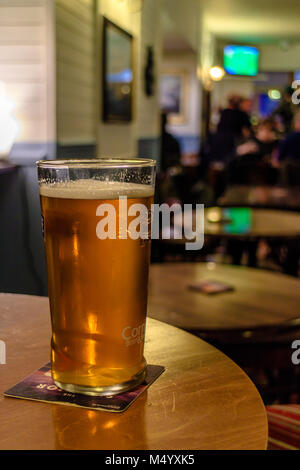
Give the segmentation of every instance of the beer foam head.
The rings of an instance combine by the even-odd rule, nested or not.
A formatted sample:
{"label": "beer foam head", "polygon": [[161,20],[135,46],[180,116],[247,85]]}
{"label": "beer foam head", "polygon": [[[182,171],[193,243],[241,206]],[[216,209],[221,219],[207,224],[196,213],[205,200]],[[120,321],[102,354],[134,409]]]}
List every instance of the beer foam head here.
{"label": "beer foam head", "polygon": [[154,193],[154,188],[150,185],[122,182],[109,181],[111,182],[88,179],[80,179],[74,181],[51,183],[40,183],[40,195],[48,197],[70,199],[116,199],[121,196],[126,196],[129,198],[142,198],[152,196]]}

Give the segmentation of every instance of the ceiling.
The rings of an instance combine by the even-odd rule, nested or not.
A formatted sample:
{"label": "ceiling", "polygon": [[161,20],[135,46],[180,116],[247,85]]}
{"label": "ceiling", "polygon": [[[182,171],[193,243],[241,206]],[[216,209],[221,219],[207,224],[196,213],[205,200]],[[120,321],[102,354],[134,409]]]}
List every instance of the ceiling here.
{"label": "ceiling", "polygon": [[300,0],[160,0],[162,8],[163,44],[164,50],[170,52],[176,51],[181,52],[196,50],[199,46],[199,32],[202,26],[219,40],[258,44],[278,44],[287,49],[291,43],[300,42]]}
{"label": "ceiling", "polygon": [[260,44],[267,43],[277,43],[281,41],[300,41],[300,0],[200,0],[203,8],[203,15],[205,27],[217,37],[221,38],[244,42]]}
{"label": "ceiling", "polygon": [[160,0],[161,4],[161,21],[163,32],[163,49],[167,52],[186,52],[197,51],[199,43],[200,20],[201,16],[200,9],[200,0]]}
{"label": "ceiling", "polygon": [[163,40],[162,44],[163,50],[166,53],[193,53],[195,52],[191,45],[189,43],[183,36],[175,32],[168,32],[163,35]]}

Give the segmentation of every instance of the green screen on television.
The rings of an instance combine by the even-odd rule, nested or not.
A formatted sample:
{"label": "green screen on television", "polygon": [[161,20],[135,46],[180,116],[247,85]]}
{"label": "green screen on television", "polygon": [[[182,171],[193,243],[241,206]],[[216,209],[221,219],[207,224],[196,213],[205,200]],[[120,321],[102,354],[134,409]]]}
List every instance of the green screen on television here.
{"label": "green screen on television", "polygon": [[223,217],[231,221],[224,225],[224,229],[225,233],[232,234],[248,234],[251,228],[252,218],[251,208],[227,208],[223,210]]}
{"label": "green screen on television", "polygon": [[223,64],[225,71],[229,74],[233,75],[256,76],[258,72],[258,65],[259,53],[257,48],[250,46],[227,45],[224,49]]}

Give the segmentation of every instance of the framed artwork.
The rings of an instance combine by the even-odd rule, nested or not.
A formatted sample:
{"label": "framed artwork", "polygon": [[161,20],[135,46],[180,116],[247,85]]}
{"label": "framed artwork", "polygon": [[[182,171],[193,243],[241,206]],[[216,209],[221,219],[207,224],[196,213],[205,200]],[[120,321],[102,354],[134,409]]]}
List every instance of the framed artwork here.
{"label": "framed artwork", "polygon": [[179,71],[177,72],[163,73],[160,79],[159,94],[160,108],[169,115],[169,120],[170,124],[177,125],[183,124],[187,122],[188,100],[188,96],[189,92],[188,87],[188,74],[185,72]]}
{"label": "framed artwork", "polygon": [[102,114],[104,122],[128,122],[132,120],[133,85],[134,85],[133,74],[133,37],[128,33],[104,17],[103,26],[103,49],[102,53],[103,61],[102,74],[103,91]]}

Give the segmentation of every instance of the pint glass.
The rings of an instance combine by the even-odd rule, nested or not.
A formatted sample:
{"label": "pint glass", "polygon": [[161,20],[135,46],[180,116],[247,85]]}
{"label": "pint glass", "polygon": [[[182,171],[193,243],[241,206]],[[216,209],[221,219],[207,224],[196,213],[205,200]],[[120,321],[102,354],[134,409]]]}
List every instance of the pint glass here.
{"label": "pint glass", "polygon": [[92,395],[113,395],[133,388],[144,380],[146,369],[146,362],[143,355],[147,301],[147,289],[151,239],[151,206],[153,201],[155,172],[155,161],[143,159],[99,159],[95,160],[67,160],[41,161],[37,162],[41,203],[42,222],[46,256],[52,330],[51,349],[52,376],[56,385],[66,391]]}

